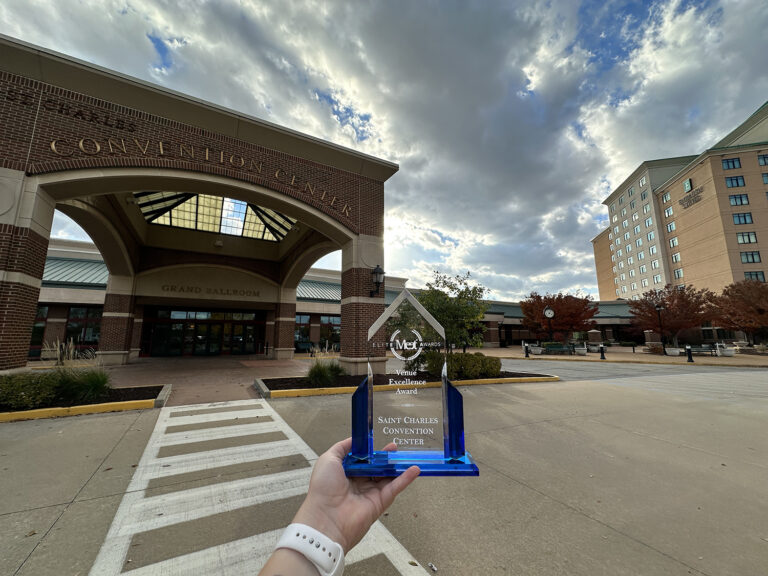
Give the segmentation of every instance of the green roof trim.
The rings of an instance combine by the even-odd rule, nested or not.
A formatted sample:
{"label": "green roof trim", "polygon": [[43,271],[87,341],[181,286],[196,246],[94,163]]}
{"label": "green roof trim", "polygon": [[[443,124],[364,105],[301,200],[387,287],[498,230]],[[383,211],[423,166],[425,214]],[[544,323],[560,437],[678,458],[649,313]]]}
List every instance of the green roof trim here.
{"label": "green roof trim", "polygon": [[42,286],[49,287],[69,287],[99,289],[106,289],[108,278],[108,271],[104,262],[99,260],[88,260],[53,257],[47,257],[42,280]]}

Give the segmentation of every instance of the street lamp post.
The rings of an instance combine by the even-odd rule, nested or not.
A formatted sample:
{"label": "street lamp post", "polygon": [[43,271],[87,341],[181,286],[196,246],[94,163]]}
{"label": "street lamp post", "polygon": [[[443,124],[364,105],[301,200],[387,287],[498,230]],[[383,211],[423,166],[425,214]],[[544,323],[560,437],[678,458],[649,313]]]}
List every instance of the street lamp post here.
{"label": "street lamp post", "polygon": [[655,307],[658,317],[660,338],[661,338],[662,349],[663,355],[667,355],[665,345],[665,340],[663,332],[663,327],[661,311],[665,309],[662,304],[657,304]]}
{"label": "street lamp post", "polygon": [[544,316],[547,318],[548,322],[549,333],[550,339],[548,341],[553,342],[552,319],[555,315],[555,311],[547,305],[543,312]]}

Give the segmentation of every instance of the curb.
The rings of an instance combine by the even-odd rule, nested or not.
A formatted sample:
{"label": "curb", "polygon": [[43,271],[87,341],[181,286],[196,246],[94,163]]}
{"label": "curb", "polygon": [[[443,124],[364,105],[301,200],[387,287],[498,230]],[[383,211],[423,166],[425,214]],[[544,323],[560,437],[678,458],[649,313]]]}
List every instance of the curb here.
{"label": "curb", "polygon": [[[345,387],[275,390],[269,390],[261,378],[254,381],[253,387],[262,398],[284,398],[318,396],[328,395],[353,394],[358,387]],[[458,381],[453,384],[458,387],[464,386],[517,383],[556,382],[561,380],[558,376],[540,376],[536,377],[502,378]],[[442,382],[428,382],[424,384],[416,385],[411,384],[401,385],[380,385],[374,386],[374,392],[400,389],[429,388],[436,388],[441,386]]]}
{"label": "curb", "polygon": [[[597,359],[572,359],[560,357],[543,355],[529,358],[511,356],[497,357],[503,360],[521,360],[571,362],[606,363],[629,364],[638,364],[658,366],[677,366],[690,364],[685,360],[685,356],[679,356],[683,360],[679,362],[658,362],[643,360],[616,360],[608,358],[604,360]],[[695,360],[694,364],[701,366],[719,367],[726,368],[766,368],[762,365],[748,364],[727,364],[719,363],[703,360],[704,361]]]}
{"label": "curb", "polygon": [[156,399],[137,400],[65,407],[56,407],[14,412],[6,412],[0,413],[0,423],[51,418],[102,413],[159,408],[164,406],[171,391],[171,384],[166,384]]}

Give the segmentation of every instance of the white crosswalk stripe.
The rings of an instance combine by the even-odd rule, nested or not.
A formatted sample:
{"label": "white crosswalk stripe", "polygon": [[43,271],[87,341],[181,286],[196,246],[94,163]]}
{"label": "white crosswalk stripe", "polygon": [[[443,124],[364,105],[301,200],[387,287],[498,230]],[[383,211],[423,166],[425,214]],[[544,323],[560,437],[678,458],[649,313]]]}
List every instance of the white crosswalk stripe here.
{"label": "white crosswalk stripe", "polygon": [[[162,409],[154,430],[91,571],[91,576],[116,576],[122,573],[133,537],[138,534],[195,520],[204,522],[214,515],[305,494],[311,470],[310,466],[205,485],[192,485],[188,488],[162,493],[147,492],[151,481],[228,466],[254,464],[271,459],[301,456],[312,464],[318,457],[309,447],[265,401],[246,400]],[[281,530],[268,530],[262,533],[130,569],[131,576],[231,575],[256,574],[268,557],[281,534]],[[364,539],[347,557],[347,566],[381,554],[403,575],[427,574],[423,567],[411,565],[412,557],[381,523],[377,522]],[[199,442],[222,441],[236,442],[240,437],[280,432],[286,439],[242,446],[215,448],[211,445],[194,445]],[[214,423],[264,415],[272,420],[176,432],[173,427],[193,424]],[[182,451],[186,448],[199,448],[204,451],[160,457],[161,451]],[[220,411],[198,413],[213,408]]]}

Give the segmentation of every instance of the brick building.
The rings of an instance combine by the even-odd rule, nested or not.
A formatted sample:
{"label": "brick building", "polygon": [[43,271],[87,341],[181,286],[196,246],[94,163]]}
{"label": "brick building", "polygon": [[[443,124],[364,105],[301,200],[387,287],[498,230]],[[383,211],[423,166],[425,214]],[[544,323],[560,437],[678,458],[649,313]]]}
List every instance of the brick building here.
{"label": "brick building", "polygon": [[[384,291],[373,294],[372,268],[383,264],[384,184],[399,166],[64,56],[0,36],[0,371],[25,365],[35,324],[40,324],[38,307],[54,209],[61,210],[89,234],[108,270],[99,328],[99,354],[106,363],[125,363],[141,349],[145,321],[160,324],[165,311],[175,309],[198,313],[202,297],[208,311],[242,318],[245,313],[258,324],[277,359],[293,356],[298,284],[315,260],[335,250],[342,250],[339,341],[342,363],[350,373],[361,372],[365,364],[364,333],[384,308]],[[65,325],[72,319],[58,312],[45,323]],[[80,321],[90,325],[88,304]]]}

